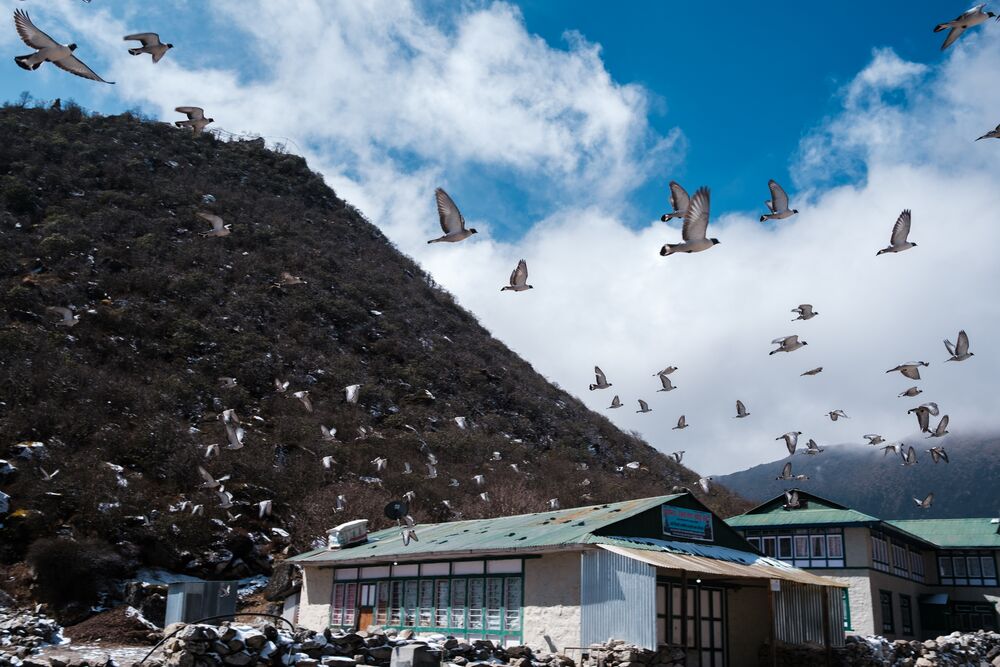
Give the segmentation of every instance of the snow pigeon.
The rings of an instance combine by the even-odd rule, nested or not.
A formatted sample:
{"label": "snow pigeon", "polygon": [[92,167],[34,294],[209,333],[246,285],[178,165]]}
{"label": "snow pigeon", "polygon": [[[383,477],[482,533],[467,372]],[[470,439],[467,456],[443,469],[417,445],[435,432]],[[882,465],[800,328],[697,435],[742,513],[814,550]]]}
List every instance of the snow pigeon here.
{"label": "snow pigeon", "polygon": [[667,256],[677,253],[689,253],[700,252],[711,248],[718,244],[719,240],[715,238],[707,238],[707,227],[710,215],[710,194],[708,187],[703,187],[696,191],[685,214],[682,229],[682,243],[666,244],[660,250],[660,256]]}
{"label": "snow pigeon", "polygon": [[14,57],[17,65],[26,70],[36,70],[43,62],[50,62],[57,67],[77,76],[103,83],[113,84],[114,82],[106,81],[98,75],[74,55],[77,46],[74,42],[67,45],[60,45],[48,35],[36,27],[32,22],[27,13],[20,9],[16,9],[14,13],[14,23],[18,35],[26,45],[36,50],[33,54]]}
{"label": "snow pigeon", "polygon": [[453,242],[459,242],[478,232],[473,228],[466,229],[464,218],[452,198],[442,188],[438,188],[434,191],[441,227],[444,235],[438,238],[430,240],[426,243]]}

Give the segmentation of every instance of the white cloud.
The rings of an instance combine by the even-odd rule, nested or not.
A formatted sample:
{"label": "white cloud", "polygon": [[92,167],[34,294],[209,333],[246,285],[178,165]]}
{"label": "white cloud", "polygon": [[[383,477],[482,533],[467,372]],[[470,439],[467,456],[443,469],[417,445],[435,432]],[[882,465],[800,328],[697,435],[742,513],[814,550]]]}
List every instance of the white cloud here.
{"label": "white cloud", "polygon": [[[1000,277],[997,174],[1000,170],[1000,144],[971,141],[999,121],[1000,91],[983,83],[1000,55],[1000,42],[988,30],[970,34],[934,66],[905,62],[889,50],[875,50],[871,63],[843,91],[843,110],[805,139],[794,171],[801,191],[792,198],[801,215],[768,227],[745,215],[715,211],[714,233],[723,243],[700,255],[659,258],[658,247],[679,237],[679,230],[653,221],[637,229],[624,219],[630,190],[682,156],[683,135],[656,136],[646,120],[651,94],[638,86],[615,83],[604,66],[599,47],[571,33],[564,48],[553,48],[529,33],[517,11],[502,3],[464,10],[451,17],[427,16],[408,3],[299,3],[293,14],[275,2],[213,2],[214,21],[233,24],[248,35],[247,53],[261,61],[262,73],[247,81],[246,72],[211,66],[188,68],[169,56],[155,68],[122,55],[118,21],[95,7],[60,6],[58,10],[90,34],[111,35],[100,45],[125,102],[151,104],[168,118],[178,103],[200,103],[225,127],[291,138],[332,184],[477,315],[488,328],[545,374],[626,429],[636,429],[661,451],[687,450],[685,462],[704,472],[726,472],[783,455],[775,436],[794,428],[824,444],[852,440],[872,431],[896,439],[913,433],[912,401],[895,396],[912,383],[883,371],[910,358],[932,361],[921,384],[952,418],[953,432],[985,426],[1000,401],[992,388],[1000,357],[991,345],[1000,315],[993,288]],[[437,232],[431,190],[482,171],[499,170],[522,190],[545,201],[548,214],[515,243],[501,242],[489,231],[510,222],[492,217],[469,221],[483,233],[457,246],[425,245]],[[875,258],[902,208],[913,208],[913,251]],[[943,339],[966,327],[976,356],[966,363],[945,365]],[[535,290],[517,295],[499,290],[519,257],[527,258]],[[799,332],[810,346],[791,354],[769,356],[769,339]],[[659,395],[653,371],[677,364],[676,391]],[[595,362],[608,373],[613,390],[587,392]],[[815,303],[819,318],[792,324],[790,309],[801,302]],[[843,407],[852,419],[831,424],[824,412]],[[746,401],[752,417],[734,420],[736,398]],[[452,190],[460,206],[475,199],[476,191]],[[636,398],[646,398],[655,412],[637,416]],[[692,426],[684,431],[670,430],[682,412]],[[605,411],[615,392],[627,407]],[[820,364],[826,370],[814,378],[798,374]],[[846,174],[856,176],[851,185],[831,186]]]}

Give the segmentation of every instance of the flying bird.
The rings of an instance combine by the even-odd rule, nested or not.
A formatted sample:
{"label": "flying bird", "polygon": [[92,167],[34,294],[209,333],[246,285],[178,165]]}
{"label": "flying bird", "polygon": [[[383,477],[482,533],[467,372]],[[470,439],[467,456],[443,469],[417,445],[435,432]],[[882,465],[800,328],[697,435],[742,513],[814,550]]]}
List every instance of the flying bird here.
{"label": "flying bird", "polygon": [[620,400],[618,395],[615,395],[610,406],[606,409],[614,409],[622,407],[622,404]]}
{"label": "flying bird", "polygon": [[787,448],[790,455],[795,453],[798,436],[802,434],[802,432],[788,432],[774,439],[776,440],[784,440]]}
{"label": "flying bird", "polygon": [[923,500],[921,500],[915,497],[913,499],[916,504],[918,508],[925,509],[929,509],[933,503],[934,495],[933,493],[929,493]]}
{"label": "flying bird", "polygon": [[666,222],[674,218],[682,218],[686,216],[690,203],[690,198],[686,190],[675,181],[669,181],[670,198],[670,202],[673,212],[661,215],[661,221]]}
{"label": "flying bird", "polygon": [[824,367],[820,366],[809,370],[799,375],[802,376],[814,376],[822,372],[823,368]]}
{"label": "flying bird", "polygon": [[139,41],[142,45],[141,47],[129,48],[128,51],[131,55],[136,56],[149,53],[152,57],[153,63],[157,63],[174,45],[169,43],[162,43],[157,33],[149,32],[128,35],[124,37],[124,41]]}
{"label": "flying bird", "polygon": [[976,139],[976,141],[987,138],[1000,139],[1000,124],[995,129],[991,130],[985,134],[980,137]]}
{"label": "flying bird", "polygon": [[205,212],[199,211],[195,214],[208,222],[212,225],[212,230],[199,233],[204,237],[224,237],[231,234],[231,224],[224,224],[223,220],[220,216]]}
{"label": "flying bird", "polygon": [[849,418],[845,411],[838,409],[833,411],[828,412],[827,414],[831,420],[835,422],[840,418]]}
{"label": "flying bird", "polygon": [[676,430],[683,429],[688,427],[685,416],[681,415],[678,421],[676,426],[671,429]]}
{"label": "flying bird", "polygon": [[42,476],[43,481],[47,482],[51,482],[54,477],[59,474],[60,470],[58,469],[51,473],[49,473],[39,466],[39,470]]}
{"label": "flying bird", "polygon": [[488,503],[490,502],[490,497],[488,492],[483,492],[479,494],[480,499],[485,502]]}
{"label": "flying bird", "polygon": [[771,344],[780,345],[777,349],[770,351],[769,356],[780,352],[791,352],[800,348],[808,344],[806,341],[799,341],[797,334],[785,337],[777,338],[771,341]]}
{"label": "flying bird", "polygon": [[637,399],[640,406],[640,409],[635,412],[639,413],[647,413],[653,411],[649,407],[646,401],[642,399]]}
{"label": "flying bird", "polygon": [[711,477],[704,477],[697,480],[700,487],[705,494],[709,494],[711,489],[710,482],[714,479]]}
{"label": "flying bird", "polygon": [[874,446],[878,445],[886,441],[885,440],[884,437],[878,434],[867,434],[862,437],[868,440],[868,444]]}
{"label": "flying bird", "polygon": [[668,375],[659,375],[662,387],[658,392],[668,392],[673,390],[676,388],[672,383]]}
{"label": "flying bird", "polygon": [[467,428],[467,421],[466,417],[462,416],[458,416],[454,418],[454,420],[459,429],[464,430]]}
{"label": "flying bird", "polygon": [[191,128],[193,137],[201,134],[206,126],[214,121],[214,118],[205,118],[204,111],[201,107],[187,106],[175,107],[176,112],[187,115],[187,120],[181,121],[175,121],[175,126],[182,128]]}
{"label": "flying bird", "polygon": [[305,390],[300,390],[302,391],[297,391],[292,394],[293,397],[298,399],[302,403],[308,413],[313,411],[313,406],[311,401],[309,397],[309,391]]}
{"label": "flying bird", "polygon": [[219,509],[229,509],[233,507],[233,495],[222,487],[220,487],[216,492],[220,502]]}
{"label": "flying bird", "polygon": [[803,453],[807,455],[816,455],[825,451],[823,448],[819,447],[817,443],[813,439],[809,439],[807,442],[806,448]]}
{"label": "flying bird", "polygon": [[220,449],[219,444],[216,443],[205,446],[204,458],[209,459],[213,458],[217,458],[220,454]]}
{"label": "flying bird", "polygon": [[204,481],[201,485],[202,488],[214,489],[221,487],[222,482],[226,481],[231,477],[227,475],[217,479],[212,476],[207,470],[200,466],[198,466],[198,472]]}
{"label": "flying bird", "polygon": [[482,486],[485,482],[485,476],[481,474],[478,474],[474,476],[473,475],[472,479],[477,485],[478,486]]}
{"label": "flying bird", "polygon": [[969,340],[968,336],[964,330],[960,330],[958,334],[957,341],[954,345],[947,339],[943,341],[951,357],[945,361],[963,361],[975,355],[969,351]]}
{"label": "flying bird", "polygon": [[950,462],[949,461],[947,454],[943,447],[933,447],[925,451],[927,451],[931,454],[933,463],[937,464],[939,460],[943,460],[946,464]]}
{"label": "flying bird", "polygon": [[325,470],[332,470],[335,460],[333,456],[328,455],[321,458],[321,464]]}
{"label": "flying bird", "polygon": [[271,516],[272,512],[272,500],[269,499],[258,502],[258,513],[259,519],[263,519],[266,516]]}
{"label": "flying bird", "polygon": [[527,284],[528,272],[526,261],[521,259],[511,275],[509,281],[509,285],[501,288],[501,291],[525,291],[529,289],[533,289],[533,286]]}
{"label": "flying bird", "polygon": [[344,388],[345,394],[345,399],[347,403],[354,404],[358,403],[359,396],[360,384],[352,384]]}
{"label": "flying bird", "polygon": [[901,454],[901,445],[897,443],[890,443],[882,447],[883,454],[884,458],[890,451],[894,454]]}
{"label": "flying bird", "polygon": [[226,449],[231,450],[237,450],[243,448],[243,441],[245,434],[243,427],[235,423],[224,423],[224,426],[226,433],[228,444]]}
{"label": "flying bird", "polygon": [[682,230],[682,243],[674,244],[665,244],[660,251],[660,256],[666,256],[676,253],[687,253],[700,252],[711,248],[719,243],[718,239],[706,237],[710,214],[710,194],[707,187],[703,187],[696,191],[685,214]]}
{"label": "flying bird", "polygon": [[560,509],[560,503],[558,498],[551,498],[547,502],[549,509],[556,510]]}
{"label": "flying bird", "polygon": [[918,464],[918,462],[915,450],[913,446],[909,446],[909,447],[905,454],[903,454],[903,466],[909,466],[913,465]]}
{"label": "flying bird", "polygon": [[744,418],[751,414],[747,411],[745,406],[741,400],[736,400],[736,409],[737,413],[734,418]]}
{"label": "flying bird", "polygon": [[437,468],[434,464],[430,463],[425,464],[428,469],[427,479],[433,479],[437,478],[438,474]]}
{"label": "flying bird", "polygon": [[765,206],[770,210],[769,214],[762,215],[759,222],[764,222],[768,220],[778,220],[787,218],[799,212],[795,209],[788,209],[789,202],[787,194],[783,189],[775,180],[771,179],[768,183],[771,195],[771,199],[765,202]]}
{"label": "flying bird", "polygon": [[237,379],[233,377],[228,377],[222,376],[217,378],[220,388],[225,389],[230,389],[235,388],[238,384]]}
{"label": "flying bird", "polygon": [[63,319],[56,321],[55,326],[72,327],[79,323],[80,319],[79,315],[76,315],[71,309],[64,307],[48,307],[47,310],[52,313],[59,315]]}
{"label": "flying bird", "polygon": [[904,376],[913,380],[920,380],[920,375],[919,368],[922,366],[929,366],[929,363],[921,361],[915,362],[908,362],[904,364],[900,364],[893,368],[886,371],[888,373],[899,371]]}
{"label": "flying bird", "polygon": [[346,496],[341,494],[342,495],[337,495],[334,508],[335,512],[339,512],[343,511],[346,507]]}
{"label": "flying bird", "polygon": [[670,453],[669,456],[672,457],[677,463],[681,463],[685,450],[681,450]]}
{"label": "flying bird", "polygon": [[791,480],[794,478],[792,472],[792,462],[790,461],[784,464],[781,472],[779,476],[774,479],[778,480]]}
{"label": "flying bird", "polygon": [[792,320],[793,322],[799,320],[809,320],[819,314],[818,311],[814,311],[812,304],[802,304],[794,308],[790,311],[798,314],[798,317]]}
{"label": "flying bird", "polygon": [[949,415],[944,415],[939,422],[937,426],[934,430],[928,437],[942,437],[948,433],[947,428],[949,421]]}
{"label": "flying bird", "polygon": [[478,232],[473,228],[466,229],[464,217],[451,197],[442,188],[436,188],[435,196],[440,223],[444,235],[438,238],[430,240],[427,243],[450,242],[459,242]]}
{"label": "flying bird", "polygon": [[786,501],[782,507],[786,510],[797,509],[801,507],[801,503],[798,491],[793,489],[794,490],[786,490],[785,495]]}
{"label": "flying bird", "polygon": [[599,367],[595,366],[595,370],[596,380],[594,384],[589,385],[589,390],[605,389],[613,385],[607,382],[606,376],[602,370]]}
{"label": "flying bird", "polygon": [[915,397],[924,391],[915,386],[913,386],[902,392],[897,397]]}
{"label": "flying bird", "polygon": [[291,383],[288,381],[283,381],[278,379],[274,379],[274,383],[276,392],[281,393],[285,393]]}
{"label": "flying bird", "polygon": [[941,47],[942,52],[950,46],[968,29],[985,22],[990,18],[997,15],[992,12],[984,12],[983,9],[987,3],[981,3],[973,7],[954,19],[950,21],[939,24],[933,30],[935,33],[950,29],[948,34]]}
{"label": "flying bird", "polygon": [[335,426],[328,427],[324,425],[320,425],[321,435],[321,439],[326,442],[333,442],[337,440],[336,437],[337,430]]}
{"label": "flying bird", "polygon": [[915,414],[918,421],[918,425],[921,432],[930,432],[929,425],[929,420],[930,416],[937,416],[940,410],[935,402],[929,402],[907,411],[908,414]]}
{"label": "flying bird", "polygon": [[905,209],[899,216],[892,230],[889,246],[877,252],[876,256],[886,253],[898,253],[913,247],[916,247],[917,243],[909,242],[907,239],[911,226],[911,210]]}
{"label": "flying bird", "polygon": [[77,48],[77,44],[73,43],[66,45],[60,45],[44,32],[38,29],[31,21],[28,14],[22,10],[16,9],[14,13],[14,22],[17,33],[26,45],[36,50],[34,53],[23,56],[16,56],[14,60],[18,66],[26,70],[36,70],[43,62],[50,62],[57,67],[77,76],[96,81],[111,84],[115,83],[103,79],[75,56],[74,52]]}
{"label": "flying bird", "polygon": [[370,462],[376,467],[376,472],[380,472],[385,470],[387,466],[387,459],[383,457],[378,457]]}

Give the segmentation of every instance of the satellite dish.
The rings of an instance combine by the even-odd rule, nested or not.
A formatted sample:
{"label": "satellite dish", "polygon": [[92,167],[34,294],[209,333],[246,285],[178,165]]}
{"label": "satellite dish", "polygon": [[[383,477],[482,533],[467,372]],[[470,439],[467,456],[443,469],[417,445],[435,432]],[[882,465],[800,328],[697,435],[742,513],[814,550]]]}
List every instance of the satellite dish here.
{"label": "satellite dish", "polygon": [[409,507],[407,502],[397,500],[387,504],[384,509],[384,515],[390,519],[398,520],[405,516],[409,513]]}

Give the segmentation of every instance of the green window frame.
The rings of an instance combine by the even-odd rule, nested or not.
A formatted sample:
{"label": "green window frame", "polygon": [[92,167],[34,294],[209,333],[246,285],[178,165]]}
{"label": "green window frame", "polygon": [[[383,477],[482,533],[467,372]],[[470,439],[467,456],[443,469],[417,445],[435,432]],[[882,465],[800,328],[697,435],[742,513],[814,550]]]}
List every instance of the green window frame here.
{"label": "green window frame", "polygon": [[850,601],[849,590],[847,587],[842,589],[843,615],[843,629],[846,631],[853,631],[851,623]]}

